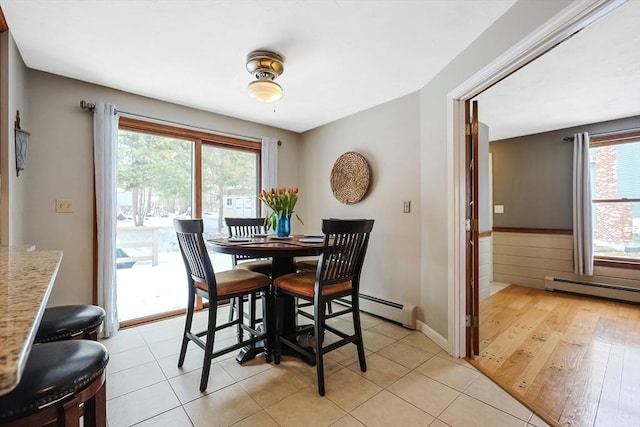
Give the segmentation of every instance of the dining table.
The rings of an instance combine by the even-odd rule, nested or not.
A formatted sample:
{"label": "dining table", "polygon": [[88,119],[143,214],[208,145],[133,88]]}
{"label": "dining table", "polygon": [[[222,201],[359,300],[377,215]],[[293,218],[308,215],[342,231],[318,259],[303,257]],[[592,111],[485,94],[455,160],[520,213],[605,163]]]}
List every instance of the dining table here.
{"label": "dining table", "polygon": [[[214,252],[232,255],[241,255],[259,258],[272,258],[272,280],[283,275],[296,272],[295,257],[319,256],[323,251],[324,235],[294,235],[281,238],[270,235],[255,235],[251,236],[237,236],[226,238],[210,238],[206,240]],[[297,320],[297,310],[295,298],[291,297],[285,297],[283,319],[283,335],[290,335],[298,329]],[[275,341],[275,306],[273,287],[268,294],[263,296],[267,308],[265,317],[269,339],[265,345],[272,349]],[[241,363],[254,358],[258,354],[264,351],[264,347],[258,346],[243,348],[236,359]],[[307,359],[302,355],[298,355],[311,365],[315,365],[315,360]]]}
{"label": "dining table", "polygon": [[2,246],[0,250],[0,395],[8,393],[19,384],[25,366],[37,331],[57,274],[62,258],[62,251],[56,250],[38,251],[25,249],[25,247],[10,247]]}

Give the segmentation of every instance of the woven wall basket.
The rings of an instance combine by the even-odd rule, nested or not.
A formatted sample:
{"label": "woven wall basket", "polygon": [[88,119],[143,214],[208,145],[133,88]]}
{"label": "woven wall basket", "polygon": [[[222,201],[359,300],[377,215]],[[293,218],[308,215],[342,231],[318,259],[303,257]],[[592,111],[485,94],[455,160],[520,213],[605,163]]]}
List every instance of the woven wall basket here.
{"label": "woven wall basket", "polygon": [[366,160],[361,154],[354,152],[346,152],[339,157],[334,164],[331,172],[330,181],[331,188],[334,196],[338,201],[348,205],[354,204],[360,201],[365,195],[368,189],[370,181],[370,171],[369,166]]}

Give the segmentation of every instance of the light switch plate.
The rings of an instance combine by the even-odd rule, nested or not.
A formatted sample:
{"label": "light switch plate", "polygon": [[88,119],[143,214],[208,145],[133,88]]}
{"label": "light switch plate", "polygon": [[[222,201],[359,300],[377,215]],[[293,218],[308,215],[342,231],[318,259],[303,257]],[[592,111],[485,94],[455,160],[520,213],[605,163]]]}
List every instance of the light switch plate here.
{"label": "light switch plate", "polygon": [[55,203],[56,203],[55,209],[56,213],[73,213],[74,211],[73,204],[73,200],[71,199],[56,199]]}
{"label": "light switch plate", "polygon": [[504,205],[494,205],[494,213],[499,214],[503,214],[504,212]]}
{"label": "light switch plate", "polygon": [[411,202],[409,201],[404,201],[403,204],[403,213],[410,213],[411,211]]}

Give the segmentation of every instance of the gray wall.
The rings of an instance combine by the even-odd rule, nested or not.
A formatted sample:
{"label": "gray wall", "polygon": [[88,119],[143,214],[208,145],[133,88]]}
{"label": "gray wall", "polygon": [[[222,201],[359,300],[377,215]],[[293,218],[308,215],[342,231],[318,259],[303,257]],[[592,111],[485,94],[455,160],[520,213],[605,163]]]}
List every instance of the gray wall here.
{"label": "gray wall", "polygon": [[592,124],[491,142],[488,147],[493,155],[493,204],[504,206],[504,214],[494,214],[493,227],[572,229],[572,178],[573,146],[570,142],[564,142],[563,138],[570,136],[578,132],[587,132],[594,134],[640,127],[640,115],[635,117]]}
{"label": "gray wall", "polygon": [[[29,130],[31,122],[26,100],[27,96],[27,87],[25,83],[27,70],[9,30],[0,35],[1,78],[0,83],[0,100],[2,113],[0,117],[0,174],[1,178],[0,183],[0,245],[20,245],[25,243],[26,225],[21,221],[25,214],[27,194],[25,180],[25,172],[21,172],[20,176],[16,176],[15,160],[14,123],[16,119],[16,110],[20,111],[22,129]],[[26,169],[30,169],[29,154],[27,149]]]}
{"label": "gray wall", "polygon": [[[296,164],[300,134],[152,99],[88,83],[34,70],[28,70],[24,84],[28,87],[28,123],[31,136],[26,171],[19,176],[24,182],[27,196],[24,212],[20,217],[25,229],[24,242],[35,244],[38,249],[61,249],[65,254],[49,301],[50,305],[90,303],[92,299],[93,267],[93,230],[94,226],[92,122],[92,115],[79,107],[80,100],[114,102],[120,110],[210,129],[222,129],[228,132],[258,137],[270,136],[284,141],[278,152],[279,161],[278,182],[282,185],[291,185],[298,182],[297,169],[286,166]],[[75,212],[70,214],[55,214],[55,198],[73,199]],[[12,224],[11,232],[19,228],[19,224]],[[11,204],[11,214],[18,207]]]}
{"label": "gray wall", "polygon": [[[321,219],[331,217],[356,218],[374,218],[375,222],[366,256],[361,283],[361,291],[366,294],[402,303],[419,304],[421,245],[419,232],[421,211],[419,169],[419,96],[416,92],[306,132],[302,136],[299,152],[299,176],[302,193],[299,204],[307,233],[316,233],[320,231]],[[372,178],[367,195],[358,204],[346,205],[336,200],[330,188],[330,173],[337,158],[346,151],[360,152],[368,160]],[[403,213],[403,201],[411,201],[411,213]]]}

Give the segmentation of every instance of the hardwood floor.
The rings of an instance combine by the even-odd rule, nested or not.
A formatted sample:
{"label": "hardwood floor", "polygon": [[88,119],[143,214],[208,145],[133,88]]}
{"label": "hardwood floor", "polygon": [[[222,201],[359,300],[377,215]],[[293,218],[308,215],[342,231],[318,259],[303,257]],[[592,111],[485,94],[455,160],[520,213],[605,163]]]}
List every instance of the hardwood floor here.
{"label": "hardwood floor", "polygon": [[522,287],[512,285],[481,302],[480,313],[480,355],[470,360],[472,364],[551,425],[572,426],[640,426],[640,306],[632,304]]}

